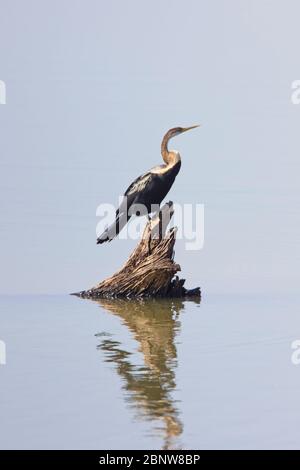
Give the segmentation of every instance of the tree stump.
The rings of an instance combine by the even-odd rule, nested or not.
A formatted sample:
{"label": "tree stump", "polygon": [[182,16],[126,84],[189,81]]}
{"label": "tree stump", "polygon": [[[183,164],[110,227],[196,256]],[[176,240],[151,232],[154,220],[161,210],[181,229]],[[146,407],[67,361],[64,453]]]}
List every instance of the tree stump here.
{"label": "tree stump", "polygon": [[168,201],[148,222],[144,230],[142,238],[137,246],[123,267],[112,276],[99,283],[90,289],[72,294],[85,298],[130,298],[153,297],[200,297],[201,295],[199,287],[189,290],[184,287],[185,280],[174,275],[181,270],[180,266],[174,262],[174,248],[176,237],[176,227],[171,228],[166,234],[167,227],[173,215],[173,203]]}

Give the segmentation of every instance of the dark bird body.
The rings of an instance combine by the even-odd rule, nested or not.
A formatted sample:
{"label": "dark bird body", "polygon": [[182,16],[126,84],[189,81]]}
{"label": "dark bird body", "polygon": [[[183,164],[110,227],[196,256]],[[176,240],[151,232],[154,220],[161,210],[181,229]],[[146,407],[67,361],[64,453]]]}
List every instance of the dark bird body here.
{"label": "dark bird body", "polygon": [[127,203],[129,207],[133,204],[144,204],[149,214],[151,211],[151,205],[160,204],[167,194],[173,184],[181,166],[181,161],[179,160],[175,165],[166,172],[161,174],[159,173],[152,173],[151,170],[138,178],[129,186],[124,195],[127,196]]}
{"label": "dark bird body", "polygon": [[194,126],[186,128],[177,127],[169,130],[164,137],[161,146],[161,153],[165,163],[153,168],[133,181],[124,194],[124,197],[119,208],[116,212],[116,221],[109,227],[97,238],[97,244],[101,244],[107,241],[111,241],[122,229],[133,214],[144,215],[153,212],[153,206],[159,206],[171,188],[181,167],[181,158],[178,151],[168,151],[168,142],[172,137],[199,126]]}

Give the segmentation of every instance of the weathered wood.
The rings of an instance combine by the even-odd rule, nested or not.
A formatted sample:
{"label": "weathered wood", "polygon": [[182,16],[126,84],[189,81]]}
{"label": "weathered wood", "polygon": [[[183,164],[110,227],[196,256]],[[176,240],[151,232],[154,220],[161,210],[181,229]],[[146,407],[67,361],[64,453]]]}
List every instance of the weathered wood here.
{"label": "weathered wood", "polygon": [[120,297],[124,298],[139,297],[178,297],[195,296],[200,297],[200,287],[188,291],[184,286],[185,279],[179,279],[175,274],[181,270],[180,266],[174,262],[174,247],[176,236],[176,228],[172,228],[166,233],[167,227],[173,215],[173,203],[168,201],[153,218],[149,220],[144,230],[142,238],[124,266],[112,276],[106,279],[88,290],[73,294],[85,298],[109,298]]}

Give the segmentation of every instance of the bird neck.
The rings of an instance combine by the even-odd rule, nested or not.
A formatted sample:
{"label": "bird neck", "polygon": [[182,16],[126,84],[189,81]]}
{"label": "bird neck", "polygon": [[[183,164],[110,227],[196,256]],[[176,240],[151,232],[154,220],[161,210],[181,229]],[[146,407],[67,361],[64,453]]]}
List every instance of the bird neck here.
{"label": "bird neck", "polygon": [[172,166],[176,164],[177,162],[181,160],[179,152],[173,150],[169,151],[168,148],[168,144],[169,138],[165,138],[167,137],[165,136],[162,142],[161,147],[161,154],[163,159],[167,166]]}
{"label": "bird neck", "polygon": [[170,157],[169,153],[170,153],[168,149],[168,143],[169,139],[167,135],[165,135],[162,141],[161,146],[161,154],[164,161],[167,165],[169,163]]}

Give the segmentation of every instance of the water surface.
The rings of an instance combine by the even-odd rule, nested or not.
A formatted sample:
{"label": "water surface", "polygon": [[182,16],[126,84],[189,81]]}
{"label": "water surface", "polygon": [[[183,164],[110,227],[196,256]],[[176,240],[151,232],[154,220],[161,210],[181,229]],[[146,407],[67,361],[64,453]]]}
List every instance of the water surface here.
{"label": "water surface", "polygon": [[295,296],[249,296],[209,295],[201,303],[180,300],[116,301],[88,301],[69,296],[1,296],[0,336],[7,344],[7,364],[0,367],[1,392],[0,411],[1,415],[0,448],[114,449],[141,448],[299,448],[299,417],[300,367],[291,363],[291,342],[300,336],[298,325],[299,299]]}

